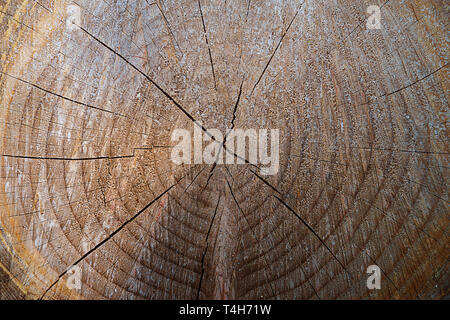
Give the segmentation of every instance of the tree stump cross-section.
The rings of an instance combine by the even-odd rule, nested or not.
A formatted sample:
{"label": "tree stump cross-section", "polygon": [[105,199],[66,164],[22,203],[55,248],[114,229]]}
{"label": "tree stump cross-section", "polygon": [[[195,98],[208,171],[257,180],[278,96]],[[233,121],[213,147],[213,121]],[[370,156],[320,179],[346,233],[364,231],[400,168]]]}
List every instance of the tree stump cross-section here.
{"label": "tree stump cross-section", "polygon": [[[449,279],[448,140],[448,38],[449,2],[441,0],[257,0],[146,0],[110,1],[0,0],[0,299],[448,299]],[[181,128],[193,134],[196,124],[205,138],[212,128],[225,134],[231,129],[279,129],[279,170],[273,175],[265,175],[245,157],[243,164],[173,163],[174,131]],[[378,289],[369,286],[372,268],[381,278]],[[220,151],[231,153],[223,142]]]}

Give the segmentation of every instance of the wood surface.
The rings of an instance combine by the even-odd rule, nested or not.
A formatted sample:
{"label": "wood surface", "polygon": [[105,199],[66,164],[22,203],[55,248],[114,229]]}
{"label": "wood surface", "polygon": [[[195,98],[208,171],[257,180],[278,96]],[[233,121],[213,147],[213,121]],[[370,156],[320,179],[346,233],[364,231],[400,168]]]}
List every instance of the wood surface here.
{"label": "wood surface", "polygon": [[[449,0],[253,0],[121,0],[0,0],[0,299],[443,299],[449,294],[448,109],[449,94],[448,45]],[[170,161],[173,129],[192,129],[194,119],[207,128],[256,128],[280,129],[280,169],[277,175],[261,177],[250,165],[176,165]],[[366,285],[369,265],[378,265],[382,271],[381,290],[369,290]],[[381,30],[371,30],[366,26],[369,5],[381,6]],[[68,287],[71,265],[81,267],[81,290]],[[81,8],[79,25],[67,25],[69,5]]]}

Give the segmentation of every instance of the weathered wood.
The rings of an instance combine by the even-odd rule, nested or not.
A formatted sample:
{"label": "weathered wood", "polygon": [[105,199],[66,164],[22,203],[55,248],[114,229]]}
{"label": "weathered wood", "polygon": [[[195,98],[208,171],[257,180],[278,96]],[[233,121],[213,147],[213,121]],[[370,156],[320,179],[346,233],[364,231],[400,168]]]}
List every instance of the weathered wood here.
{"label": "weathered wood", "polygon": [[[448,204],[448,36],[449,1],[410,0],[258,1],[179,0],[77,1],[80,10],[79,21],[73,1],[0,0],[0,299],[274,299],[439,299],[448,296],[449,277]],[[252,165],[176,165],[170,161],[172,131],[181,127],[192,131],[194,119],[202,122],[204,128],[259,128],[280,129],[280,170],[276,176],[260,176]],[[366,285],[369,265],[378,265],[382,271],[381,290],[369,290]],[[381,6],[381,30],[366,28],[368,6]],[[81,290],[70,283],[74,264],[80,268]]]}

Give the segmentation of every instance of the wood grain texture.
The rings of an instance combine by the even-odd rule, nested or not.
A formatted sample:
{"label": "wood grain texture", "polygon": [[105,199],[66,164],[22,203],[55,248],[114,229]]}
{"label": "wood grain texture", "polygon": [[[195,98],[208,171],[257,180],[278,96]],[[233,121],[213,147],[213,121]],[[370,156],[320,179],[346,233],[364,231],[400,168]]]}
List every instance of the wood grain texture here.
{"label": "wood grain texture", "polygon": [[[82,11],[78,28],[67,27],[69,0],[0,0],[0,299],[441,299],[449,296],[448,135],[448,39],[449,1],[443,0],[266,0],[181,0],[75,1]],[[280,170],[276,176],[257,177],[249,165],[175,165],[170,161],[172,132],[177,128],[192,129],[192,119],[201,121],[204,127],[225,130],[234,123],[237,128],[280,128]],[[375,264],[382,269],[382,289],[367,290],[367,266]],[[382,29],[366,29],[367,6],[381,5]],[[82,269],[80,291],[67,287],[68,270],[74,263]]]}

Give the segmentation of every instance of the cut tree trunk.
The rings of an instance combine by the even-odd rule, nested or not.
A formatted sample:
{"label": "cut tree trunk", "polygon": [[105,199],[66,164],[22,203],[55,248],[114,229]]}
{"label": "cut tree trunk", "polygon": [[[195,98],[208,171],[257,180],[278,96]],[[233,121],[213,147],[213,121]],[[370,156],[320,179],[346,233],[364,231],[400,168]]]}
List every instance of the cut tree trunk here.
{"label": "cut tree trunk", "polygon": [[[150,0],[106,1],[0,0],[0,299],[439,299],[448,297],[449,278],[448,143],[448,41],[449,1],[442,0],[308,0],[264,1]],[[249,164],[176,164],[171,160],[174,130],[183,128],[192,134],[195,120],[206,129],[280,129],[279,170],[275,175],[263,175],[257,166]],[[370,265],[379,266],[382,288],[373,290],[367,286]],[[370,28],[377,14],[368,14],[368,6],[379,5],[381,29]]]}

